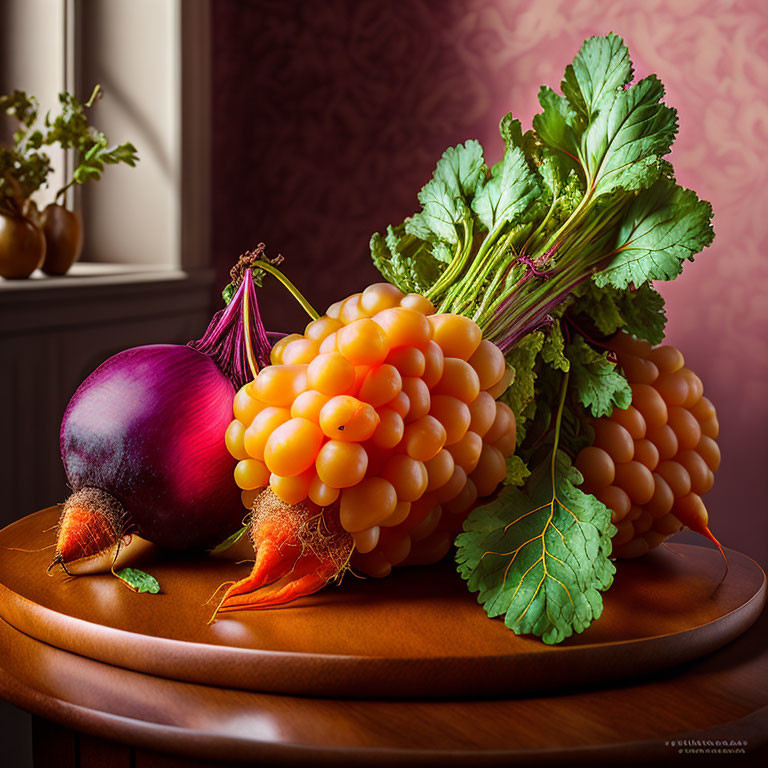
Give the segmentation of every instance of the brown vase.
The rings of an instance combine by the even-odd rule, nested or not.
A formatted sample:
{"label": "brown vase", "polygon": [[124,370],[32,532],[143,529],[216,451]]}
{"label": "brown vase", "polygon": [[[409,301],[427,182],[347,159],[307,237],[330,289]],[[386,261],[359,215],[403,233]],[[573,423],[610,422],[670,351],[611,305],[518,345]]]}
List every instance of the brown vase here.
{"label": "brown vase", "polygon": [[20,279],[27,278],[36,269],[42,266],[46,253],[46,240],[41,230],[28,219],[19,215],[15,216],[0,213],[0,276],[7,279]]}
{"label": "brown vase", "polygon": [[55,203],[51,203],[42,211],[41,220],[46,243],[46,254],[42,269],[47,275],[64,275],[79,257],[82,249],[83,241],[82,223],[79,215]]}

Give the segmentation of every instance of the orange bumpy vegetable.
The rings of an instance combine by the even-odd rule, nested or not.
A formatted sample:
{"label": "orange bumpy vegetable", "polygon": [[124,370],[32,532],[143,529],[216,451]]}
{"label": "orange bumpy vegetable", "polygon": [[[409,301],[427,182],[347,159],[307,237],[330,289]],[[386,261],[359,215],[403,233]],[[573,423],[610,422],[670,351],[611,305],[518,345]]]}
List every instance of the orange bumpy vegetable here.
{"label": "orange bumpy vegetable", "polygon": [[593,445],[583,449],[576,458],[576,466],[585,478],[582,490],[592,493],[610,509],[617,532],[613,539],[613,551],[616,556],[626,558],[641,556],[685,526],[718,543],[708,528],[708,514],[701,497],[712,488],[721,453],[716,442],[719,426],[715,408],[703,394],[703,386],[697,375],[684,366],[684,357],[676,348],[666,345],[653,348],[649,343],[620,332],[609,342],[632,388],[632,405],[625,410],[615,408],[610,417],[594,420],[595,437]]}
{"label": "orange bumpy vegetable", "polygon": [[[255,508],[251,531],[257,530],[259,547],[274,549],[274,531],[279,530],[281,540],[291,541],[270,556],[258,554],[253,574],[228,590],[220,609],[259,607],[276,602],[274,592],[261,587],[279,578],[285,600],[313,592],[338,575],[347,564],[371,576],[386,576],[394,565],[429,564],[443,558],[477,498],[492,494],[506,474],[506,458],[515,451],[516,424],[510,408],[494,400],[510,381],[502,352],[492,343],[482,340],[479,325],[462,315],[434,314],[434,306],[421,295],[406,295],[390,284],[380,283],[331,306],[324,316],[309,323],[303,335],[294,334],[281,340],[272,350],[271,364],[238,392],[234,404],[235,419],[226,432],[227,447],[239,462],[234,474],[246,508]],[[290,525],[275,523],[275,504],[303,511],[301,543]],[[318,518],[335,534],[313,537],[305,518]],[[285,580],[300,571],[302,582],[287,588]],[[305,559],[308,551],[319,563]]]}

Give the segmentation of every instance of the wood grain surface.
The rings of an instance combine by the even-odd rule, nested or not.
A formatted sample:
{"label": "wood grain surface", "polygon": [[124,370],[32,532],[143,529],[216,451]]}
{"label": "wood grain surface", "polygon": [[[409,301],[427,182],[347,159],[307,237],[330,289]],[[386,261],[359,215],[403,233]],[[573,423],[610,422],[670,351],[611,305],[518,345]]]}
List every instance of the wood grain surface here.
{"label": "wood grain surface", "polygon": [[[768,733],[768,617],[766,613],[753,629],[714,655],[667,673],[644,677],[637,683],[621,688],[598,689],[590,686],[556,696],[509,697],[492,700],[389,701],[320,699],[255,693],[179,682],[129,671],[56,649],[30,638],[0,621],[0,695],[44,718],[84,733],[146,749],[214,761],[271,765],[428,765],[432,766],[541,765],[682,765],[676,741],[691,740],[740,742],[733,765],[758,765],[765,756]],[[697,765],[710,764],[701,757],[690,762]]]}
{"label": "wood grain surface", "polygon": [[724,567],[716,550],[675,544],[640,560],[619,563],[615,584],[606,595],[604,615],[586,631],[553,648],[532,637],[516,637],[499,621],[490,621],[448,563],[437,567],[400,570],[382,581],[348,578],[340,588],[330,588],[283,608],[233,614],[208,625],[214,604],[205,602],[221,583],[237,577],[247,566],[201,558],[160,557],[147,565],[164,589],[160,595],[135,594],[109,575],[68,578],[62,572],[46,575],[57,509],[52,508],[19,521],[0,532],[0,616],[19,631],[55,647],[113,665],[181,681],[257,691],[333,697],[418,698],[537,693],[570,686],[604,683],[642,675],[688,661],[726,645],[755,621],[765,603],[766,587],[764,572],[750,559],[730,551],[728,576],[720,583]]}

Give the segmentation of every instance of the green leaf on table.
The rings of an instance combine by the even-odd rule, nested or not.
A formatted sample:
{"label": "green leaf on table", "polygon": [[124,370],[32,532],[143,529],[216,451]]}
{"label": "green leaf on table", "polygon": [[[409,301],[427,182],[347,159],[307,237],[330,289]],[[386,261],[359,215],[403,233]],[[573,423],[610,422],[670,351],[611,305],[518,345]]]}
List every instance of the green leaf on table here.
{"label": "green leaf on table", "polygon": [[611,523],[609,509],[592,496],[583,493],[575,487],[583,480],[562,451],[539,465],[528,479],[525,492],[512,486],[506,486],[492,502],[474,510],[464,524],[464,531],[456,539],[458,570],[490,617],[504,616],[505,625],[517,634],[535,634],[551,645],[584,630],[601,615],[603,605],[601,593],[610,587],[615,569],[609,558],[611,551],[611,537],[616,530]]}
{"label": "green leaf on table", "polygon": [[680,273],[685,259],[692,260],[696,254],[711,243],[714,237],[714,231],[711,225],[712,209],[708,202],[700,200],[693,191],[679,186],[664,176],[649,189],[640,192],[628,210],[619,230],[615,247],[615,254],[608,265],[593,277],[598,287],[610,285],[623,290],[631,284],[638,286],[648,280],[672,280]]}
{"label": "green leaf on table", "polygon": [[578,401],[596,417],[609,416],[615,407],[625,409],[631,404],[632,394],[630,386],[615,364],[608,359],[605,352],[598,352],[588,345],[580,335],[567,347],[567,355],[571,363]]}
{"label": "green leaf on table", "polygon": [[160,590],[159,582],[151,575],[138,569],[127,567],[117,571],[113,571],[113,574],[132,590],[138,593],[158,594]]}
{"label": "green leaf on table", "polygon": [[210,551],[210,555],[217,555],[229,549],[239,541],[248,530],[248,526],[244,525],[232,534]]}

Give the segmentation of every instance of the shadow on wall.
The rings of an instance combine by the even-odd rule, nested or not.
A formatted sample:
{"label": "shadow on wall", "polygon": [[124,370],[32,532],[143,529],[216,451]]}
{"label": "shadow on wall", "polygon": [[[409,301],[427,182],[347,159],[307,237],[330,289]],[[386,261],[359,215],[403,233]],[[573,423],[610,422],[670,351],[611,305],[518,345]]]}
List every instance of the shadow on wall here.
{"label": "shadow on wall", "polygon": [[[680,130],[673,154],[679,181],[713,202],[717,242],[685,268],[684,279],[659,286],[668,300],[668,340],[681,348],[720,412],[723,464],[708,502],[716,531],[725,544],[768,561],[768,516],[759,512],[768,493],[768,399],[763,395],[768,381],[768,304],[754,286],[768,283],[768,267],[761,244],[768,240],[768,170],[762,161],[768,122],[766,40],[768,19],[755,3],[738,2],[725,6],[702,0],[676,4],[653,4],[653,24],[646,5],[631,1],[572,3],[565,0],[401,0],[397,4],[368,0],[327,0],[320,4],[293,0],[218,1],[213,8],[214,249],[220,286],[239,253],[264,240],[270,254],[283,253],[287,273],[319,309],[381,278],[369,260],[369,236],[416,210],[416,196],[445,147],[475,137],[483,143],[489,163],[501,156],[498,121],[510,109],[528,126],[536,111],[539,84],[556,85],[585,37],[615,31],[627,41],[640,77],[657,71],[667,87],[668,102],[679,109]],[[298,331],[308,320],[289,296],[273,284],[259,294],[267,324],[273,330]]]}
{"label": "shadow on wall", "polygon": [[[345,2],[308,3],[300,1],[240,3],[226,0],[214,6],[214,240],[219,284],[225,282],[227,270],[240,252],[264,240],[270,254],[283,253],[287,273],[319,309],[381,278],[370,262],[368,244],[371,234],[415,212],[417,190],[427,181],[444,147],[479,135],[493,98],[477,74],[478,51],[454,49],[455,30],[466,22],[466,2],[400,3]],[[267,322],[276,331],[302,328],[307,318],[276,286],[260,294]],[[501,141],[496,138],[488,148],[501,153]],[[470,41],[477,49],[484,46],[482,37]]]}

